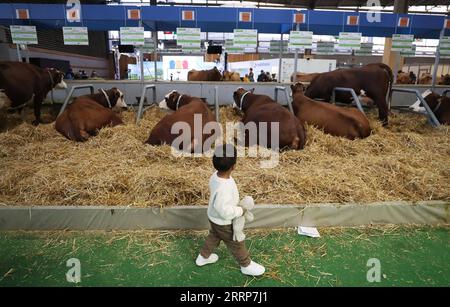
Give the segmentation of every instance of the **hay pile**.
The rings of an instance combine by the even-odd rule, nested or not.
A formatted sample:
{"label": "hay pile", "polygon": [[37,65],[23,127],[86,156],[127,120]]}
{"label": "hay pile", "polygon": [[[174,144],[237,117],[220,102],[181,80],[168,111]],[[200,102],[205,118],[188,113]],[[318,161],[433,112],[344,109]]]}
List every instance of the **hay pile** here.
{"label": "hay pile", "polygon": [[[126,112],[122,115],[127,125],[102,129],[97,136],[84,143],[69,142],[55,131],[52,124],[40,125],[37,129],[28,123],[23,123],[6,132],[0,133],[0,204],[15,205],[120,205],[143,206],[196,205],[208,204],[208,179],[213,171],[209,158],[177,158],[171,155],[170,146],[156,147],[143,145],[151,129],[166,113],[154,107],[146,112],[140,126],[134,125],[134,113]],[[279,167],[271,169],[259,169],[260,158],[240,158],[234,175],[237,182],[241,195],[252,195],[258,203],[276,203],[280,204],[328,202],[368,202],[372,201],[450,199],[450,132],[448,127],[433,129],[426,124],[425,117],[406,114],[391,114],[389,130],[382,128],[372,113],[370,122],[374,128],[373,135],[366,139],[353,141],[327,135],[312,127],[307,128],[307,147],[302,151],[286,151],[281,154]],[[231,108],[221,108],[221,121],[239,119]]]}

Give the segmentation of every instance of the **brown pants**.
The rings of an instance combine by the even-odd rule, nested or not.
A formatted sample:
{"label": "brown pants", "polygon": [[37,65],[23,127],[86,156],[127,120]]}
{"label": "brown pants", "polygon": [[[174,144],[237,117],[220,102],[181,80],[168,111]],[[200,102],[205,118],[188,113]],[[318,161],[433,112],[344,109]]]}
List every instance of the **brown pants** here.
{"label": "brown pants", "polygon": [[200,253],[204,258],[208,258],[216,247],[220,244],[220,241],[223,241],[240,265],[240,266],[245,267],[249,265],[251,261],[249,253],[245,245],[244,241],[241,242],[233,241],[233,232],[232,225],[217,225],[210,221],[211,228],[203,246]]}

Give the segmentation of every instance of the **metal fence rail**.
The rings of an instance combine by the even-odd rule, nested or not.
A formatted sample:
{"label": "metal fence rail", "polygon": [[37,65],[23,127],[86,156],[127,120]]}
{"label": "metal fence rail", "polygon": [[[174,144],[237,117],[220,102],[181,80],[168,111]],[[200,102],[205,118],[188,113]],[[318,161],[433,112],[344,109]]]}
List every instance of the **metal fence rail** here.
{"label": "metal fence rail", "polygon": [[[440,126],[440,124],[435,115],[420,93],[417,89],[406,89],[394,88],[393,87],[392,92],[399,92],[415,94],[418,99],[419,99],[426,111],[427,115],[429,121],[432,126],[436,127]],[[416,112],[411,111],[414,113],[422,114],[424,113]],[[446,90],[443,95],[445,95],[447,90]],[[392,107],[395,108],[397,107]]]}
{"label": "metal fence rail", "polygon": [[292,106],[292,102],[288,94],[286,87],[280,86],[276,86],[274,90],[274,100],[278,102],[278,93],[279,91],[283,91],[285,94],[286,101],[289,109],[294,115],[293,107]]}
{"label": "metal fence rail", "polygon": [[62,114],[67,106],[72,97],[75,90],[83,89],[85,88],[89,88],[92,95],[93,93],[94,95],[94,86],[91,84],[88,84],[84,85],[78,85],[72,86],[68,94],[65,99],[63,104],[58,115],[58,116]]}
{"label": "metal fence rail", "polygon": [[156,85],[154,84],[150,84],[152,85],[147,85],[142,88],[142,90],[139,102],[139,106],[138,111],[136,117],[136,125],[138,125],[142,117],[144,110],[144,103],[146,96],[148,90],[151,89],[152,91],[152,96],[153,100],[151,104],[147,107],[149,107],[157,103],[156,100]]}
{"label": "metal fence rail", "polygon": [[360,111],[365,115],[365,113],[361,103],[358,97],[355,92],[352,88],[339,87],[335,87],[333,90],[331,100],[332,103],[335,103],[336,91],[348,92],[352,95],[354,102],[355,102],[358,109]]}

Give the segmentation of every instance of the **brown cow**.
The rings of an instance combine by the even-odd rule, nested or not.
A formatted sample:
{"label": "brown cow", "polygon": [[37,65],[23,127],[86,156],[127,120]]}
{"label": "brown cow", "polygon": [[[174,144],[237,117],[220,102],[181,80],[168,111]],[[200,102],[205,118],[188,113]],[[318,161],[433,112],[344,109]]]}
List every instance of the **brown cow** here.
{"label": "brown cow", "polygon": [[400,72],[397,75],[396,84],[414,84],[414,82],[408,73]]}
{"label": "brown cow", "polygon": [[310,99],[304,95],[304,87],[301,83],[297,83],[291,86],[293,97],[293,105],[294,113],[301,122],[305,122],[324,130],[325,133],[335,136],[341,136],[353,140],[357,138],[365,138],[369,136],[371,132],[370,124],[366,117],[362,112],[355,108],[339,107],[335,105]]}
{"label": "brown cow", "polygon": [[[249,121],[256,124],[257,131],[253,131],[256,135],[255,140],[251,139],[249,133],[253,132],[245,129],[245,145],[250,146],[258,144],[265,147],[277,150],[286,148],[297,149],[303,149],[306,141],[306,133],[302,124],[292,113],[269,97],[265,95],[257,95],[253,94],[254,90],[248,91],[242,88],[238,88],[233,95],[235,106],[245,113],[242,121],[246,128]],[[272,148],[271,139],[271,123],[279,123],[278,148]],[[267,123],[267,132],[266,143],[259,139],[260,130],[260,123]]]}
{"label": "brown cow", "polygon": [[[360,93],[362,89],[373,101],[378,108],[379,118],[386,126],[388,123],[388,105],[386,99],[387,94],[391,92],[393,76],[391,69],[387,65],[380,63],[372,63],[359,68],[345,69],[340,69],[320,74],[313,79],[305,92],[306,96],[313,99],[321,99],[330,102],[334,87],[341,87],[352,88],[356,93]],[[352,99],[348,93],[336,92],[336,100],[342,102],[351,103]]]}
{"label": "brown cow", "polygon": [[424,98],[427,103],[433,112],[440,123],[446,125],[450,125],[450,98],[445,96],[438,95],[437,93],[432,92],[432,93],[428,95]]}
{"label": "brown cow", "polygon": [[423,73],[419,79],[418,84],[432,84],[432,75],[429,73]]}
{"label": "brown cow", "polygon": [[438,81],[438,84],[441,85],[450,85],[450,74],[445,74],[447,75],[441,75],[441,76]]}
{"label": "brown cow", "polygon": [[241,81],[240,74],[237,72],[232,72],[225,70],[223,73],[223,81]]}
{"label": "brown cow", "polygon": [[[210,141],[214,141],[215,137],[220,133],[220,128],[213,114],[203,99],[186,95],[182,95],[175,90],[165,96],[165,103],[169,109],[176,111],[167,115],[158,122],[152,130],[148,138],[145,143],[152,145],[158,145],[169,144],[175,148],[187,152],[203,152],[203,147],[207,139],[211,137]],[[189,125],[189,140],[178,143],[174,142],[182,139],[183,135],[186,131],[180,131],[184,125]],[[179,123],[181,128],[179,129],[173,125]],[[200,132],[197,135],[196,130]]]}
{"label": "brown cow", "polygon": [[41,105],[47,94],[55,88],[68,88],[63,79],[65,74],[55,69],[42,69],[31,64],[19,62],[0,62],[0,109],[4,108],[21,111],[27,105],[32,102],[34,103],[34,109],[35,119],[32,124],[37,125],[41,122]]}
{"label": "brown cow", "polygon": [[123,123],[121,119],[114,113],[113,109],[127,108],[127,106],[123,98],[123,92],[114,87],[106,91],[102,89],[96,94],[81,96],[75,99],[56,120],[55,125],[56,130],[70,140],[81,142],[85,141],[91,136],[96,134],[99,129],[108,126],[115,126]]}
{"label": "brown cow", "polygon": [[188,81],[220,81],[222,80],[222,76],[220,72],[217,68],[217,67],[212,68],[214,69],[207,70],[203,70],[199,71],[195,70],[190,70],[188,73]]}
{"label": "brown cow", "polygon": [[311,82],[316,76],[320,74],[321,73],[306,73],[294,72],[291,76],[291,82],[295,83],[298,82]]}

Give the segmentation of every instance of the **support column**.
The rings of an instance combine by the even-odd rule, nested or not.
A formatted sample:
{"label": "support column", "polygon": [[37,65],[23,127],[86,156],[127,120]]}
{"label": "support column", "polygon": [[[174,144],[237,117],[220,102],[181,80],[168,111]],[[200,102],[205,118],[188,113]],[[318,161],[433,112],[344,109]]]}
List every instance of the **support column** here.
{"label": "support column", "polygon": [[[394,81],[397,77],[397,71],[403,67],[404,63],[404,58],[397,52],[391,51],[392,42],[392,38],[385,38],[385,44],[383,56],[383,63],[389,65],[393,71],[394,75]],[[394,13],[407,13],[409,6],[409,0],[394,0]]]}
{"label": "support column", "polygon": [[[298,49],[295,49],[294,58],[294,74],[297,73],[298,67]],[[299,31],[299,25],[297,22],[296,27],[296,31]]]}
{"label": "support column", "polygon": [[157,80],[157,58],[158,40],[158,32],[156,31],[154,31],[152,35],[153,35],[154,43],[154,52],[153,56],[154,64],[154,71],[155,75],[154,77],[156,82]]}
{"label": "support column", "polygon": [[278,77],[277,79],[278,83],[281,83],[281,79],[282,65],[283,46],[283,34],[281,34],[280,47],[279,58],[279,62]]}

